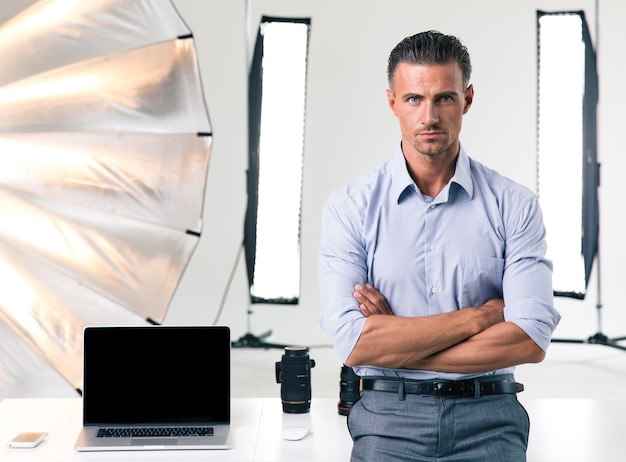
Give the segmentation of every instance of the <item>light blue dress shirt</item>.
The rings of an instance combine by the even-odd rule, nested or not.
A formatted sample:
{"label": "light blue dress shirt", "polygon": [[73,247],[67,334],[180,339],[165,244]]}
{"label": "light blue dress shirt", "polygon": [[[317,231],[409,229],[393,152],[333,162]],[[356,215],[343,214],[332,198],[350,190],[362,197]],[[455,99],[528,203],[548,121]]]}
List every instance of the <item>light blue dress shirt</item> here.
{"label": "light blue dress shirt", "polygon": [[[338,354],[345,361],[356,344],[366,321],[353,297],[354,285],[369,282],[386,297],[395,315],[409,317],[432,315],[480,305],[492,298],[502,298],[505,303],[505,320],[516,324],[530,336],[543,350],[547,350],[552,334],[561,317],[553,306],[552,263],[546,257],[545,229],[538,200],[533,192],[468,157],[461,146],[454,176],[446,187],[434,198],[422,195],[409,174],[400,147],[392,158],[378,168],[331,193],[323,210],[318,270],[322,307],[319,323],[332,340]],[[429,371],[367,367],[356,367],[355,372],[361,376],[374,375],[400,376],[416,379],[460,379],[484,374],[466,375]],[[489,373],[512,373],[514,367]]]}

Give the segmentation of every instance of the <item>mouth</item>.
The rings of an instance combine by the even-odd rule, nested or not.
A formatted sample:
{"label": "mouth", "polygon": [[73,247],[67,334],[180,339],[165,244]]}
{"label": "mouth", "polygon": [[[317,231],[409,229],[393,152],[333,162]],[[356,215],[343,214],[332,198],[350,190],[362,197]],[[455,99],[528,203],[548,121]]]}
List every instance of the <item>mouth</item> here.
{"label": "mouth", "polygon": [[423,139],[427,141],[433,141],[438,139],[442,137],[443,136],[443,132],[435,130],[427,130],[429,131],[425,131],[418,133],[418,136]]}

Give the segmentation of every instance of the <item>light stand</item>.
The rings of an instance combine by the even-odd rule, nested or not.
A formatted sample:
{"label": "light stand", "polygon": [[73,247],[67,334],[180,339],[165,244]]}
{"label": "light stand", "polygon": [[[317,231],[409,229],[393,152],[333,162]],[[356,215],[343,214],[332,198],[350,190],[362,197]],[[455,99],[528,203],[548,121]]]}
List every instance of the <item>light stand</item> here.
{"label": "light stand", "polygon": [[[237,340],[231,342],[231,347],[234,348],[266,348],[264,349],[275,348],[284,349],[286,345],[270,343],[264,340],[271,335],[272,331],[270,330],[258,336],[251,333],[251,316],[253,312],[250,304],[248,304],[248,308],[246,313],[247,317],[247,332]],[[242,244],[236,258],[228,280],[226,289],[223,295],[218,312],[213,324],[217,325],[225,303],[226,298],[237,268],[239,262],[244,249],[244,244]]]}
{"label": "light stand", "polygon": [[253,313],[251,302],[249,304],[246,313],[246,327],[247,325],[246,333],[238,339],[231,342],[231,348],[261,348],[268,349],[272,348],[283,349],[288,345],[267,342],[266,339],[271,336],[273,330],[269,330],[258,336],[251,333],[251,317]]}
{"label": "light stand", "polygon": [[283,349],[288,345],[266,342],[265,339],[272,335],[272,330],[269,330],[258,336],[251,333],[251,325],[250,318],[253,312],[249,304],[247,312],[247,332],[237,340],[230,343],[233,348],[261,348],[268,349],[272,348]]}

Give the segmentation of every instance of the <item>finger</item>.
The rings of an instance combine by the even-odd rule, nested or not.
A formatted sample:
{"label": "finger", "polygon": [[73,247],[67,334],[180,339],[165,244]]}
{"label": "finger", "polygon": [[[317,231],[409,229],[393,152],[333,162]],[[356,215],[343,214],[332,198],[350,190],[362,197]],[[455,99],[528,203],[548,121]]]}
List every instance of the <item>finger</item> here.
{"label": "finger", "polygon": [[371,315],[376,313],[373,313],[368,309],[366,305],[362,304],[360,304],[359,307],[360,311],[365,317],[369,317]]}
{"label": "finger", "polygon": [[359,308],[362,314],[366,316],[366,317],[372,314],[376,314],[377,312],[376,307],[365,297],[356,290],[353,294],[354,298],[359,302]]}
{"label": "finger", "polygon": [[366,305],[366,307],[371,314],[393,314],[391,309],[386,299],[375,287],[368,283],[363,286],[359,284],[355,284],[355,289],[354,296],[359,302]]}
{"label": "finger", "polygon": [[359,306],[361,313],[365,315],[366,317],[373,314],[384,314],[382,315],[392,314],[390,310],[387,307],[375,304],[368,300],[356,291],[354,295],[359,302]]}
{"label": "finger", "polygon": [[389,307],[387,300],[385,296],[373,286],[371,284],[367,283],[364,288],[362,292],[368,299],[371,302],[377,306],[385,308]]}
{"label": "finger", "polygon": [[362,293],[368,301],[371,304],[376,307],[377,311],[382,314],[392,314],[392,312],[388,302],[385,296],[381,294],[378,290],[369,284],[366,285]]}
{"label": "finger", "polygon": [[356,289],[353,293],[353,297],[359,302],[359,304],[364,306],[367,304],[371,304],[367,297],[357,290]]}
{"label": "finger", "polygon": [[385,298],[369,283],[364,286],[359,284],[355,285],[355,292],[359,293],[364,299],[373,304],[380,303],[381,298]]}

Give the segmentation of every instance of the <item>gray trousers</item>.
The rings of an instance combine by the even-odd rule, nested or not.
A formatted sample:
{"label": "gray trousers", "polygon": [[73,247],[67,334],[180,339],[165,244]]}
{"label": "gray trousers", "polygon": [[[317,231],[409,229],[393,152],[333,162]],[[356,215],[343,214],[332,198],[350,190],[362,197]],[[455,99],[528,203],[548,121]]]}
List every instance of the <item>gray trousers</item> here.
{"label": "gray trousers", "polygon": [[514,394],[489,395],[478,398],[445,398],[426,395],[405,395],[404,400],[395,393],[366,390],[358,401],[352,407],[348,416],[348,427],[354,443],[351,458],[352,462],[410,461],[415,462],[525,462],[529,430],[529,416]]}

